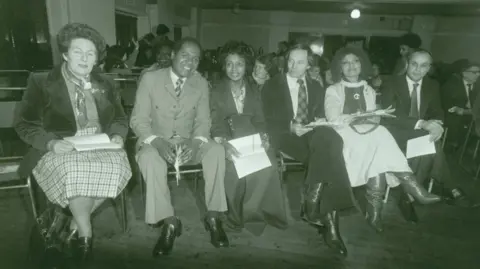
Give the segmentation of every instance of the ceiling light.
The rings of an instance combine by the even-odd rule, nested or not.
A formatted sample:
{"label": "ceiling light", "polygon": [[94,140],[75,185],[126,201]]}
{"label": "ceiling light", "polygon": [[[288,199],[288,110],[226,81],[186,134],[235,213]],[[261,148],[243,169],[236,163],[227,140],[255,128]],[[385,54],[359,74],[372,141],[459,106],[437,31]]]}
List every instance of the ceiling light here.
{"label": "ceiling light", "polygon": [[360,10],[355,8],[355,9],[352,10],[350,14],[350,16],[352,19],[356,19],[360,18],[361,14]]}

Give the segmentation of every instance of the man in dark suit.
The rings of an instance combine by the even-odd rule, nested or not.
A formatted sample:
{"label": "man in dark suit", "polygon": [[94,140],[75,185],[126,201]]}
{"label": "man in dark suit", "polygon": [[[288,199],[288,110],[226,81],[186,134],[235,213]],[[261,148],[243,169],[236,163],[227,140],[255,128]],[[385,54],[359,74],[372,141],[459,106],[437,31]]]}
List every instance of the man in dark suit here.
{"label": "man in dark suit", "polygon": [[[390,130],[402,150],[406,151],[407,141],[413,138],[430,135],[432,141],[436,141],[436,154],[417,157],[409,160],[411,167],[421,184],[428,178],[432,177],[442,182],[452,204],[464,206],[469,206],[470,202],[453,180],[444,154],[442,150],[440,141],[443,133],[444,112],[441,105],[438,83],[426,77],[432,63],[431,54],[425,50],[419,49],[412,52],[407,59],[407,68],[406,75],[392,77],[387,83],[383,95],[383,107],[393,106],[396,118],[383,120],[383,124]],[[405,194],[400,200],[400,208],[406,219],[414,222],[419,221],[410,200]]]}
{"label": "man in dark suit", "polygon": [[288,69],[286,74],[280,74],[267,82],[262,91],[263,107],[267,125],[267,131],[270,136],[273,147],[305,164],[307,168],[305,195],[302,207],[303,218],[312,224],[325,226],[324,238],[328,246],[345,255],[346,249],[338,230],[338,216],[337,211],[353,206],[348,177],[343,156],[343,141],[333,129],[328,127],[308,128],[304,125],[314,121],[316,117],[323,118],[325,112],[323,107],[325,91],[317,81],[306,78],[306,73],[312,57],[312,52],[308,46],[299,44],[292,47],[287,54]]}
{"label": "man in dark suit", "polygon": [[456,150],[465,138],[468,127],[472,119],[472,113],[471,109],[476,96],[480,89],[480,85],[477,81],[480,75],[480,65],[466,60],[464,61],[458,73],[450,77],[442,87],[442,97],[443,107],[446,113],[445,125],[448,129],[447,139],[446,144]]}

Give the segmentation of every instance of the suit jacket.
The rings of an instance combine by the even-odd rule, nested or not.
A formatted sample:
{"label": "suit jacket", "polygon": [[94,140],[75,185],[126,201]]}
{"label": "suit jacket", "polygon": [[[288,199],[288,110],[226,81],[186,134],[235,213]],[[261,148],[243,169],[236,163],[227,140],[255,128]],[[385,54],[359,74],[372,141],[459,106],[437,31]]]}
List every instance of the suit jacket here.
{"label": "suit jacket", "polygon": [[448,79],[442,87],[441,90],[443,107],[446,113],[450,108],[455,106],[466,109],[467,108],[466,104],[470,102],[470,106],[472,107],[478,92],[480,89],[480,83],[474,83],[472,92],[468,98],[465,86],[462,78],[457,75],[453,75]]}
{"label": "suit jacket", "polygon": [[[74,135],[77,131],[77,125],[67,86],[61,72],[61,68],[59,65],[50,72],[36,73],[31,74],[28,80],[27,89],[22,100],[17,106],[15,118],[14,127],[20,138],[31,146],[20,165],[18,172],[21,176],[28,176],[41,158],[47,151],[47,144],[52,140]],[[91,77],[92,83],[98,85],[98,91],[93,94],[95,100],[100,124],[104,133],[110,136],[115,135],[119,135],[125,139],[128,132],[128,121],[121,104],[120,94],[116,90],[112,81],[105,76],[98,73],[92,72]]]}
{"label": "suit jacket", "polygon": [[[222,80],[211,90],[210,106],[211,110],[212,124],[211,133],[212,137],[217,137],[230,138],[230,130],[227,119],[231,116],[239,114],[236,108],[235,102],[227,80]],[[256,86],[251,83],[246,83],[246,88],[243,112],[242,114],[251,116],[251,121],[255,129],[255,131],[261,133],[266,131],[265,122],[262,106],[260,93],[256,87]]]}
{"label": "suit jacket", "polygon": [[[290,126],[291,122],[294,118],[294,112],[287,79],[285,74],[280,74],[266,82],[262,90],[262,97],[263,109],[267,125],[267,131],[270,136],[272,143],[275,147],[278,147],[278,142],[281,136],[286,134],[290,134]],[[325,91],[318,81],[313,80],[306,77],[306,83],[308,95],[308,121],[311,122],[317,117],[324,117],[324,105]]]}
{"label": "suit jacket", "polygon": [[384,91],[382,95],[382,106],[385,108],[392,106],[395,110],[394,114],[397,118],[382,118],[382,125],[388,128],[397,141],[402,150],[406,147],[406,140],[428,134],[425,130],[415,130],[415,126],[419,119],[426,120],[432,120],[432,119],[444,121],[444,112],[442,108],[440,99],[439,86],[437,82],[427,77],[423,78],[421,90],[419,118],[410,117],[410,95],[407,81],[405,75],[401,76],[393,76],[386,83]]}
{"label": "suit jacket", "polygon": [[166,68],[145,73],[141,79],[138,86],[134,108],[131,116],[130,125],[134,132],[139,138],[139,143],[143,142],[147,138],[153,135],[168,139],[175,135],[188,139],[199,137],[209,138],[210,134],[211,123],[209,101],[209,91],[207,82],[200,74],[196,73],[185,81],[182,90],[181,96],[177,98],[172,80],[170,76],[171,68]]}

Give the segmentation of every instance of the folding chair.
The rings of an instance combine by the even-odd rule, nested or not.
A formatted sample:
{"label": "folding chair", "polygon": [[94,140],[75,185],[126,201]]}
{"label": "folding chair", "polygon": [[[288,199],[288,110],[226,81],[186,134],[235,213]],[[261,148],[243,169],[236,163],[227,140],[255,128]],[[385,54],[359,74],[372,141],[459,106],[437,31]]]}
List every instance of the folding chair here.
{"label": "folding chair", "polygon": [[[474,149],[472,158],[474,165],[477,158],[480,145],[480,137],[476,134],[475,129],[475,123],[473,119],[470,123],[467,133],[466,137],[462,146],[459,161],[460,166],[467,171],[469,170],[463,162],[466,154],[467,154],[467,150],[468,144],[472,138],[475,142],[475,147]],[[475,182],[478,178],[480,174],[480,165],[477,166],[474,176],[474,177]]]}
{"label": "folding chair", "polygon": [[19,164],[23,157],[0,157],[0,184],[1,182],[0,190],[23,189],[27,189],[28,191],[34,220],[36,221],[38,217],[37,207],[35,197],[35,193],[33,189],[32,184],[31,177],[24,178],[20,178],[17,171]]}
{"label": "folding chair", "polygon": [[305,169],[305,165],[302,163],[296,160],[292,157],[278,150],[277,155],[279,166],[280,180],[282,183],[285,178],[285,172],[286,174],[288,168],[291,167],[295,167],[298,169]]}

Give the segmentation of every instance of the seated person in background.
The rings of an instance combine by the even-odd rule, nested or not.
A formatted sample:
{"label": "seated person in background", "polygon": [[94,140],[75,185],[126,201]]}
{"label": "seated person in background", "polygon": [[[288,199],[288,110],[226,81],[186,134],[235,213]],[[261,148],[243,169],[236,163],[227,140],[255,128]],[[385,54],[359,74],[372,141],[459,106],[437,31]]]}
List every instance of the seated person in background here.
{"label": "seated person in background", "polygon": [[407,65],[407,59],[409,54],[416,49],[420,48],[422,41],[419,35],[418,35],[414,33],[407,33],[400,37],[399,47],[400,57],[397,61],[394,67],[393,73],[391,74],[396,75],[404,75],[406,71]]}
{"label": "seated person in background", "polygon": [[171,66],[171,62],[172,48],[173,44],[168,40],[164,41],[156,44],[153,48],[153,52],[156,58],[156,62],[149,67],[143,70],[141,73],[140,77],[142,77],[146,72],[158,70],[159,69],[168,68]]}
{"label": "seated person in background", "polygon": [[[386,82],[382,96],[382,103],[384,108],[391,107],[395,108],[394,114],[397,118],[384,118],[381,123],[388,128],[402,150],[406,151],[408,139],[429,135],[436,145],[436,154],[422,156],[413,158],[408,161],[418,180],[421,185],[430,177],[443,183],[447,197],[452,198],[447,201],[456,205],[470,207],[471,203],[453,179],[447,162],[441,146],[441,138],[443,134],[443,128],[444,112],[441,106],[438,83],[426,77],[432,61],[431,55],[427,50],[419,49],[411,53],[408,58],[407,74],[400,76],[394,76]],[[400,208],[405,218],[410,221],[417,222],[418,218],[409,198],[405,194],[400,201]]]}
{"label": "seated person in background", "polygon": [[[275,155],[275,151],[269,147],[262,107],[260,93],[247,77],[252,65],[252,57],[245,46],[240,43],[230,43],[224,49],[220,58],[226,77],[212,88],[210,102],[212,122],[211,135],[216,141],[224,146],[227,158],[225,180],[225,188],[228,206],[227,225],[234,229],[240,229],[250,223],[260,223],[261,231],[267,224],[280,228],[287,228],[287,222],[286,206],[281,183],[279,179],[278,162]],[[229,140],[259,133],[264,140],[264,146],[269,156],[272,166],[254,173],[239,179],[231,158],[237,154],[236,150],[227,142]]]}
{"label": "seated person in background", "polygon": [[302,218],[310,224],[325,227],[321,229],[325,241],[329,247],[341,254],[346,255],[347,251],[339,232],[339,215],[337,211],[353,207],[349,185],[348,176],[342,155],[343,143],[341,138],[332,128],[326,127],[308,128],[304,125],[314,121],[316,117],[324,117],[323,105],[325,92],[318,82],[309,78],[306,74],[312,59],[312,53],[308,45],[298,44],[291,47],[286,56],[288,64],[286,74],[280,74],[269,80],[262,90],[262,102],[269,136],[272,147],[286,154],[303,163],[307,166],[307,173],[305,181],[304,198],[302,202]]}
{"label": "seated person in background", "polygon": [[472,119],[472,113],[471,109],[480,88],[480,83],[477,82],[480,75],[480,64],[474,63],[466,60],[455,74],[448,79],[441,89],[443,106],[445,113],[445,125],[448,129],[446,145],[456,149],[463,143],[467,133],[468,127]]}
{"label": "seated person in background", "polygon": [[139,48],[138,42],[132,40],[132,45],[127,48],[117,45],[112,46],[107,49],[107,53],[103,67],[103,71],[106,73],[129,74],[132,73],[132,69],[134,66],[135,60],[138,54]]}
{"label": "seated person in background", "polygon": [[[32,173],[49,200],[62,208],[68,207],[73,215],[70,225],[69,245],[78,246],[74,249],[75,257],[81,262],[87,262],[91,259],[92,243],[92,234],[91,215],[103,202],[106,198],[115,198],[123,190],[131,176],[129,161],[124,150],[111,150],[75,151],[73,145],[63,139],[64,137],[88,135],[102,133],[107,133],[113,142],[123,146],[128,130],[128,121],[121,106],[119,94],[106,76],[91,71],[96,62],[103,58],[105,51],[105,41],[97,31],[85,24],[72,23],[62,27],[57,36],[57,42],[64,62],[48,73],[33,74],[29,79],[27,89],[18,108],[14,126],[20,138],[31,146],[20,166],[18,172],[21,176],[27,176]],[[55,222],[60,228],[64,223]]]}
{"label": "seated person in background", "polygon": [[312,58],[312,64],[308,70],[307,73],[310,78],[317,81],[321,86],[323,88],[325,87],[323,79],[321,74],[322,72],[320,65],[321,58],[317,55],[313,55]]}
{"label": "seated person in background", "polygon": [[147,224],[161,224],[161,232],[153,251],[153,256],[167,255],[172,251],[175,239],[182,234],[182,224],[180,220],[175,214],[171,199],[167,178],[168,166],[174,164],[176,156],[176,148],[182,148],[182,152],[179,157],[182,164],[202,164],[205,187],[205,201],[207,210],[203,222],[210,235],[211,244],[217,247],[227,247],[229,243],[226,234],[223,229],[221,218],[227,207],[224,185],[225,165],[225,152],[223,147],[210,139],[210,131],[211,125],[209,101],[209,91],[207,82],[196,70],[201,56],[201,48],[197,40],[187,37],[177,42],[173,49],[171,67],[145,73],[139,83],[135,103],[130,122],[133,131],[139,137],[138,142],[139,150],[136,157],[140,170],[146,183],[146,207],[145,220]]}
{"label": "seated person in background", "polygon": [[376,95],[374,89],[369,86],[365,80],[371,72],[371,64],[365,52],[360,49],[346,47],[337,51],[332,61],[331,67],[333,78],[336,83],[327,88],[325,99],[325,113],[327,120],[339,124],[333,128],[343,138],[343,153],[351,187],[366,185],[366,197],[367,203],[365,215],[368,222],[376,231],[380,232],[384,229],[381,219],[383,204],[383,199],[388,185],[394,187],[401,184],[404,190],[422,204],[431,204],[441,201],[440,197],[429,193],[419,185],[414,176],[403,153],[388,130],[379,124],[380,118],[374,118],[355,120],[355,114],[376,110]]}
{"label": "seated person in background", "polygon": [[260,90],[266,82],[267,81],[278,73],[278,70],[276,66],[275,67],[274,58],[275,56],[272,54],[266,54],[261,56],[260,56],[255,60],[255,64],[253,69],[252,76],[252,77]]}

